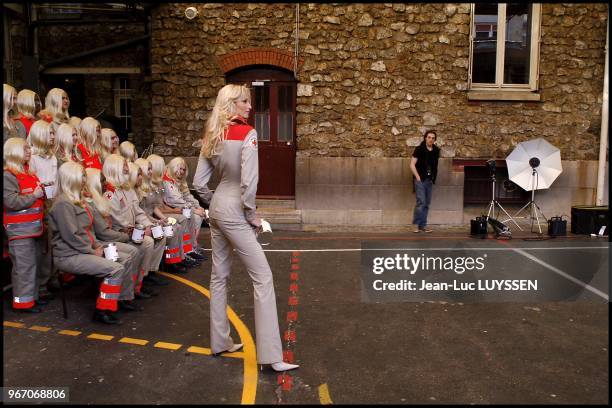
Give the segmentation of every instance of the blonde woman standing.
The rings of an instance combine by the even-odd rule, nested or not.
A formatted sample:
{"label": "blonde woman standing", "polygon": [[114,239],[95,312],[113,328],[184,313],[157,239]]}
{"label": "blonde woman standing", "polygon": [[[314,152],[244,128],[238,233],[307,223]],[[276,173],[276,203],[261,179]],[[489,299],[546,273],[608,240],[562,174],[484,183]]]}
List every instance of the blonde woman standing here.
{"label": "blonde woman standing", "polygon": [[128,161],[133,163],[138,157],[138,155],[135,147],[134,144],[128,141],[123,141],[119,146],[119,151],[120,155],[127,159]]}
{"label": "blonde woman standing", "polygon": [[145,213],[138,206],[134,206],[133,199],[129,193],[129,168],[127,160],[116,154],[111,154],[105,161],[103,168],[103,174],[106,180],[104,197],[111,202],[111,210],[112,228],[118,231],[127,233],[131,237],[134,227],[139,224],[145,227],[145,236],[140,244],[130,243],[138,246],[143,255],[139,270],[140,274],[135,289],[137,298],[150,298],[158,293],[142,286],[142,281],[146,273],[155,269],[154,260],[157,259],[158,266],[162,255],[165,243],[154,242],[151,232],[151,223]]}
{"label": "blonde woman standing", "polygon": [[77,161],[75,152],[78,141],[78,134],[76,129],[72,126],[68,124],[63,124],[58,127],[56,134],[56,158],[58,162],[58,169],[64,163],[70,161]]}
{"label": "blonde woman standing", "polygon": [[[37,120],[31,127],[29,138],[29,142],[32,148],[32,153],[29,163],[30,171],[36,174],[46,192],[45,213],[47,214],[50,209],[55,190],[57,186],[58,164],[54,151],[55,147],[55,133],[52,125],[43,120]],[[42,260],[39,268],[38,283],[39,299],[49,300],[53,298],[46,285],[52,280],[53,284],[57,281],[57,277],[52,275],[52,257],[50,245],[50,237],[48,230],[43,239]],[[48,226],[48,217],[45,216],[45,226]]]}
{"label": "blonde woman standing", "polygon": [[[183,216],[181,208],[173,208],[165,204],[164,199],[164,193],[165,193],[163,176],[165,171],[165,163],[163,157],[153,154],[148,156],[146,160],[151,164],[151,174],[149,182],[152,190],[159,194],[161,201],[158,205],[165,217],[171,216],[177,220],[178,236],[176,230],[174,232],[180,242],[179,253],[182,260],[179,265],[187,268],[200,265],[201,261],[194,259],[186,253],[192,251],[193,246],[190,240],[190,236],[188,231],[191,226],[192,221]],[[183,239],[187,235],[187,240]]]}
{"label": "blonde woman standing", "polygon": [[26,130],[22,123],[16,120],[17,98],[17,93],[14,87],[5,83],[3,89],[3,142],[6,142],[8,138],[15,137],[21,137],[25,139],[27,136]]}
{"label": "blonde woman standing", "polygon": [[40,263],[42,242],[41,238],[44,232],[43,222],[44,212],[44,192],[37,176],[29,171],[28,164],[31,154],[30,148],[24,139],[17,137],[8,139],[4,144],[3,205],[4,209],[3,224],[8,243],[9,253],[13,267],[11,271],[11,277],[13,296],[12,307],[14,311],[33,313],[42,312],[38,305],[47,303],[38,299],[37,276],[37,270]]}
{"label": "blonde woman standing", "polygon": [[206,215],[204,210],[190,192],[187,183],[188,168],[183,157],[174,157],[168,164],[163,178],[164,188],[164,201],[166,205],[175,208],[191,208],[190,225],[187,232],[182,239],[185,241],[190,241],[192,246],[185,249],[188,255],[198,261],[206,260],[203,249],[199,246],[199,235],[202,222]]}
{"label": "blonde woman standing", "polygon": [[59,170],[58,196],[51,209],[49,218],[52,235],[53,254],[55,264],[60,270],[74,274],[84,274],[103,278],[100,288],[93,317],[94,321],[110,324],[116,324],[120,323],[114,313],[118,310],[118,299],[124,285],[129,285],[130,277],[123,264],[104,258],[103,243],[96,238],[94,228],[94,217],[82,194],[86,185],[86,178],[85,169],[79,164],[75,162],[67,162],[62,165]]}
{"label": "blonde woman standing", "polygon": [[98,149],[100,157],[102,164],[106,158],[111,154],[119,153],[119,139],[117,135],[113,129],[107,128],[102,128],[101,131],[101,135],[99,141],[99,145]]}
{"label": "blonde woman standing", "polygon": [[94,221],[94,229],[96,237],[106,243],[112,242],[117,248],[119,261],[128,272],[129,279],[126,279],[121,288],[121,292],[118,298],[118,305],[119,309],[129,311],[141,310],[142,309],[133,302],[135,296],[134,289],[135,284],[138,280],[139,272],[139,266],[142,260],[142,255],[136,247],[128,244],[130,237],[125,233],[116,231],[111,228],[112,224],[112,220],[110,216],[111,206],[109,201],[103,196],[102,185],[104,185],[102,171],[89,167],[86,171],[86,189],[83,194],[85,201],[92,213]]}
{"label": "blonde woman standing", "polygon": [[[145,212],[152,222],[158,222],[166,226],[168,225],[168,217],[162,212],[161,207],[162,201],[161,192],[151,186],[152,168],[152,164],[144,158],[138,158],[134,164],[138,166],[142,172],[142,183],[138,186],[137,191],[140,202],[140,206]],[[182,239],[183,227],[178,222],[172,226],[173,230],[173,237],[166,237],[165,258],[165,263],[164,270],[168,272],[181,274],[186,273],[185,266],[181,264],[184,257],[182,249]],[[163,283],[165,279],[157,279]]]}
{"label": "blonde woman standing", "polygon": [[80,122],[80,133],[81,143],[77,145],[77,158],[85,168],[93,167],[102,170],[102,165],[97,147],[97,140],[100,138],[101,130],[99,122],[95,119],[91,117],[87,117]]}
{"label": "blonde woman standing", "polygon": [[59,88],[52,88],[47,94],[45,98],[45,107],[39,114],[42,119],[52,124],[56,129],[60,124],[69,122],[70,116],[68,111],[70,104],[69,98],[66,92]]}
{"label": "blonde woman standing", "polygon": [[[194,187],[203,200],[210,203],[210,223],[212,243],[212,268],[210,288],[211,294],[211,349],[213,353],[238,350],[242,345],[235,345],[230,336],[230,327],[226,311],[227,305],[227,282],[231,269],[233,247],[245,266],[253,282],[255,303],[255,320],[257,344],[257,359],[260,364],[270,364],[275,371],[294,370],[298,365],[286,363],[283,359],[272,273],[260,244],[256,241],[256,230],[261,228],[261,220],[256,213],[255,201],[258,179],[258,166],[257,133],[246,121],[251,109],[249,88],[237,85],[226,85],[218,93],[212,113],[207,122],[197,169],[194,178]],[[213,196],[207,185],[215,167],[221,176],[221,180]]]}
{"label": "blonde woman standing", "polygon": [[31,126],[37,120],[37,116],[41,109],[41,103],[39,95],[30,89],[22,89],[17,95],[17,107],[18,115],[17,119],[22,123],[26,130],[26,135],[29,135]]}

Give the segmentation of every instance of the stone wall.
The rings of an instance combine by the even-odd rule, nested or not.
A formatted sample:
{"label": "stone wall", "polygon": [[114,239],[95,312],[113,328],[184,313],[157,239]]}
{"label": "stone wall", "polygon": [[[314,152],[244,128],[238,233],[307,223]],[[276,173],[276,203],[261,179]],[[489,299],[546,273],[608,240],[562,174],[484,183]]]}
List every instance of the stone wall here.
{"label": "stone wall", "polygon": [[[308,4],[300,6],[299,45],[304,63],[299,71],[297,134],[298,157],[409,157],[424,128],[437,128],[443,157],[506,157],[519,142],[541,136],[560,148],[564,160],[591,160],[597,157],[603,81],[605,34],[608,6],[604,4],[542,4],[542,37],[540,57],[540,102],[468,101],[466,96],[469,53],[469,4]],[[224,83],[224,74],[217,62],[218,57],[244,48],[271,47],[289,51],[294,50],[295,4],[195,4],[200,16],[190,22],[182,13],[189,4],[162,4],[153,14],[152,68],[153,76],[153,131],[158,144],[157,152],[166,155],[194,155],[192,143],[198,139],[217,91]]]}

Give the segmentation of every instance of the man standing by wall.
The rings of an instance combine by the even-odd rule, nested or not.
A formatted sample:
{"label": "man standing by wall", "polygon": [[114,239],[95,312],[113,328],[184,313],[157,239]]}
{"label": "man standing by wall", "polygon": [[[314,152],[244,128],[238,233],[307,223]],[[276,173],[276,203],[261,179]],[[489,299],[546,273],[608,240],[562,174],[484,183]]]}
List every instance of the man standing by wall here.
{"label": "man standing by wall", "polygon": [[415,226],[413,233],[426,232],[433,232],[427,225],[427,218],[429,207],[431,202],[433,185],[436,179],[438,162],[440,150],[435,144],[437,137],[435,130],[427,130],[424,135],[424,139],[419,146],[415,147],[411,160],[410,167],[414,177],[414,183],[416,195],[416,205],[414,209],[413,222]]}

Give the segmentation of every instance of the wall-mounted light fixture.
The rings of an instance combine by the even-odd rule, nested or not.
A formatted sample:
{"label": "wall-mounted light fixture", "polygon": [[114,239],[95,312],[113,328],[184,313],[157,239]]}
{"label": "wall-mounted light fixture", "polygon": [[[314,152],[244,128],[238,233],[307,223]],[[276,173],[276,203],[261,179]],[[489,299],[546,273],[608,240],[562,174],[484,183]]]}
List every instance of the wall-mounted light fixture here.
{"label": "wall-mounted light fixture", "polygon": [[187,19],[192,20],[198,15],[198,10],[194,7],[187,7],[184,12]]}

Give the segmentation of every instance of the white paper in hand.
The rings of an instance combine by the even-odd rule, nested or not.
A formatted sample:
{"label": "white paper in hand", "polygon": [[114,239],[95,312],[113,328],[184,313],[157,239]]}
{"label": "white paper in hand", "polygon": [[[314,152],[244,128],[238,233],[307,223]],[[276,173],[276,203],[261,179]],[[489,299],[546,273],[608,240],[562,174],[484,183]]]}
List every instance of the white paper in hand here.
{"label": "white paper in hand", "polygon": [[261,229],[259,233],[258,231],[257,238],[258,242],[263,246],[269,245],[272,239],[272,229],[270,223],[263,219],[261,219]]}

